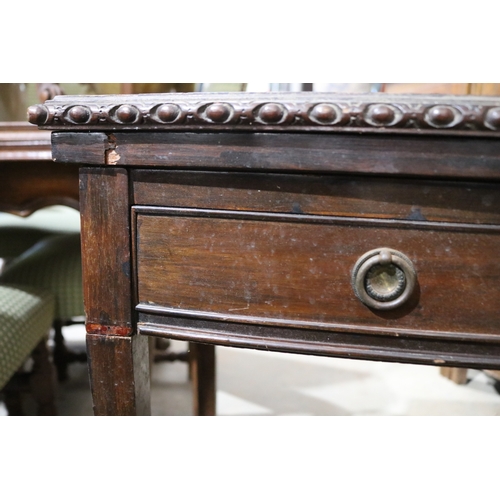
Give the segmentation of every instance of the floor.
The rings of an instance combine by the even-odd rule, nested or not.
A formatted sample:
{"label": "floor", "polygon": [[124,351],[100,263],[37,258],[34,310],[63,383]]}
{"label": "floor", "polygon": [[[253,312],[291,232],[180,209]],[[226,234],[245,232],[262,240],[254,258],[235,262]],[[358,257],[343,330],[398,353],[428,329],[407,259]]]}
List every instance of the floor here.
{"label": "floor", "polygon": [[[465,416],[500,416],[500,396],[493,387],[493,381],[482,372],[469,370],[469,382],[465,385],[458,385],[441,376],[437,367],[327,358],[218,347],[216,351],[217,361],[217,416]],[[186,364],[181,362],[154,364],[152,375],[152,414],[156,416],[192,416],[191,391]],[[63,416],[92,416],[92,406],[86,364],[72,364],[70,381],[58,386],[57,403],[59,414]],[[65,328],[65,335],[72,349],[84,349],[84,330],[80,324]],[[173,351],[183,351],[186,347],[186,343],[175,341],[171,345]],[[36,409],[27,398],[26,409],[29,414],[36,415]],[[6,415],[5,407],[0,401],[0,416]]]}

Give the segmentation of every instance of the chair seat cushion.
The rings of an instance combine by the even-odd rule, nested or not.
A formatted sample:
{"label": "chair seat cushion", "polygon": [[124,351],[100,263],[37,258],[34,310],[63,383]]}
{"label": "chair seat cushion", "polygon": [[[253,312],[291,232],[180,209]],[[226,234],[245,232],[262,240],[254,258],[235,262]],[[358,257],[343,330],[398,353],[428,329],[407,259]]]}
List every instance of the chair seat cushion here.
{"label": "chair seat cushion", "polygon": [[55,297],[49,291],[26,286],[0,285],[0,390],[4,386],[15,372],[19,369],[35,347],[49,331],[54,318],[55,304]]}
{"label": "chair seat cushion", "polygon": [[63,320],[84,315],[80,234],[75,232],[67,234],[48,237],[41,240],[10,263],[0,277],[0,284],[28,285],[49,290],[56,296],[56,307],[55,318]]}

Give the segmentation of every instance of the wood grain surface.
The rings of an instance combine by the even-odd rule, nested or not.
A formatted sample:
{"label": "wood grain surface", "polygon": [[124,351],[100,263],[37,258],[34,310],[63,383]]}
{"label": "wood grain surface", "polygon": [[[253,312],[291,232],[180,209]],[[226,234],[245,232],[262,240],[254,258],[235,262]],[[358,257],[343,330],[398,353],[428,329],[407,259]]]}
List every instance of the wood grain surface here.
{"label": "wood grain surface", "polygon": [[202,172],[151,170],[131,170],[133,185],[134,204],[176,207],[204,208],[283,213],[429,221],[482,224],[500,224],[500,192],[496,183],[474,182],[466,183],[448,180],[393,178],[385,176],[367,177],[362,176],[255,173]]}
{"label": "wood grain surface", "polygon": [[82,265],[84,277],[84,296],[87,326],[88,332],[118,335],[132,335],[132,327],[130,237],[128,175],[124,169],[102,168],[98,169],[82,168],[80,174],[80,198],[82,222],[81,226],[82,240]]}
{"label": "wood grain surface", "polygon": [[[178,311],[200,317],[231,318],[241,321],[305,328],[341,329],[343,324],[359,332],[394,331],[400,333],[423,330],[446,336],[447,332],[488,335],[499,340],[498,325],[500,321],[500,263],[496,257],[500,238],[500,228],[484,226],[472,227],[383,222],[372,220],[354,222],[338,218],[295,216],[285,217],[260,215],[179,210],[169,215],[137,215],[137,246],[138,300],[140,304],[164,306],[170,313]],[[416,267],[419,287],[409,303],[393,311],[376,312],[363,305],[354,294],[351,285],[351,272],[357,260],[366,252],[381,247],[390,247],[407,255]]]}

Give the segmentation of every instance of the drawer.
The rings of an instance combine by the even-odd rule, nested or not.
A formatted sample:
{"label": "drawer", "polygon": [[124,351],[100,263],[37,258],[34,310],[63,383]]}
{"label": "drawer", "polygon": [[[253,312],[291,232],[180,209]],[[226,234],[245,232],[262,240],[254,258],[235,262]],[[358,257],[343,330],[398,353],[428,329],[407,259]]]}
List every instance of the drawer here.
{"label": "drawer", "polygon": [[[146,207],[135,207],[137,302],[139,311],[152,311],[162,314],[237,323],[304,329],[386,335],[486,340],[500,340],[500,260],[498,256],[500,234],[498,226],[391,221],[369,219]],[[360,258],[370,250],[388,248],[407,257],[416,275],[413,291],[402,304],[390,309],[378,309],[361,301],[353,285],[353,272]]]}
{"label": "drawer", "polygon": [[499,185],[495,183],[415,179],[368,176],[322,175],[228,172],[197,172],[150,170],[132,170],[131,176],[134,188],[134,205],[160,206],[241,211],[390,219],[479,224],[500,224],[500,198]]}

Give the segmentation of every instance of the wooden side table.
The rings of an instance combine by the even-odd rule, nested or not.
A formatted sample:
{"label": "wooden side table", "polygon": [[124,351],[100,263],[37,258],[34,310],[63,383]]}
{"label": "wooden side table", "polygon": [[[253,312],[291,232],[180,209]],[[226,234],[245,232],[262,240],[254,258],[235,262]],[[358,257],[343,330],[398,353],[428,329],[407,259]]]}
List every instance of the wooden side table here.
{"label": "wooden side table", "polygon": [[500,99],[471,96],[318,94],[306,93],[164,94],[104,96],[62,96],[30,109],[30,121],[52,132],[52,153],[56,162],[85,164],[80,171],[80,200],[89,358],[95,411],[96,415],[130,415],[150,413],[147,336],[195,341],[200,349],[196,414],[215,413],[213,346],[219,345],[328,356],[460,367],[500,369],[500,118]]}

